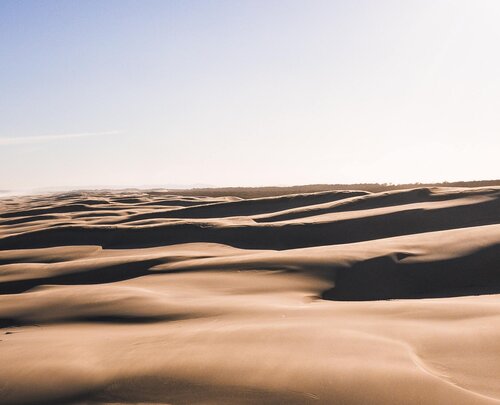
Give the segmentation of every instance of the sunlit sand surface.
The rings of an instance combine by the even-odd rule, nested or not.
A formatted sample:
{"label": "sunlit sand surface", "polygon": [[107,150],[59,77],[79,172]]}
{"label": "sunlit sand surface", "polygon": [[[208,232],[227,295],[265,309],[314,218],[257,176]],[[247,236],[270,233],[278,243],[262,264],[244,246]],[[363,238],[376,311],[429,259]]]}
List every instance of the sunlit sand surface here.
{"label": "sunlit sand surface", "polygon": [[161,191],[103,191],[0,198],[0,404],[62,403],[285,404],[500,404],[500,187],[477,188],[422,188],[378,193],[338,191],[260,198],[175,196]]}

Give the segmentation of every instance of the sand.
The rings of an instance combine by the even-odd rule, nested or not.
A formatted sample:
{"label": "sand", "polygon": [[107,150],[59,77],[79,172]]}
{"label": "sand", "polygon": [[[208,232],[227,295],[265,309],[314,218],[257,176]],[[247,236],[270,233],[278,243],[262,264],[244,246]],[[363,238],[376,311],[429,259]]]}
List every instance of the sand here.
{"label": "sand", "polygon": [[438,187],[371,193],[360,191],[334,191],[260,198],[177,196],[164,191],[94,191],[0,198],[0,404],[69,403],[265,404],[500,404],[500,187],[464,188]]}

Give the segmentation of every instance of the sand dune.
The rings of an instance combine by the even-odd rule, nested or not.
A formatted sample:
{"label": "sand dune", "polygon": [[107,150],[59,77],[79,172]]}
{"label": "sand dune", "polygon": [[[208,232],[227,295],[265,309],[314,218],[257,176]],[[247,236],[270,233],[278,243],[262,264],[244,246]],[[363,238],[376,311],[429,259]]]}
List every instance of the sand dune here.
{"label": "sand dune", "polygon": [[500,187],[464,188],[429,187],[376,193],[360,191],[333,191],[249,199],[235,197],[179,196],[157,190],[94,191],[0,198],[0,404],[69,403],[266,404],[500,404]]}

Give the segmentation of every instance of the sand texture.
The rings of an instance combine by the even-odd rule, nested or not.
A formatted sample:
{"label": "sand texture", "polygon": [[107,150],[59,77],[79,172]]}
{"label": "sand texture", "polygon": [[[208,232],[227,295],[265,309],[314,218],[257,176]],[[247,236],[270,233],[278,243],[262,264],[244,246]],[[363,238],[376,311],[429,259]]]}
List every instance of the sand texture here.
{"label": "sand texture", "polygon": [[269,404],[500,404],[500,187],[462,188],[436,187],[372,193],[361,191],[334,191],[259,198],[178,196],[162,191],[100,191],[0,198],[0,404],[70,403]]}

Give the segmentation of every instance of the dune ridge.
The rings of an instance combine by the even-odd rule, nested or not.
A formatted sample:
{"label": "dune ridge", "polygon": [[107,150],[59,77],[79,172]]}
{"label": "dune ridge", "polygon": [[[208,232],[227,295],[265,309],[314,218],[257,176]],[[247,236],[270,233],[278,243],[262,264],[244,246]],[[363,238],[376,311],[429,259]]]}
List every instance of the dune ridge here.
{"label": "dune ridge", "polygon": [[428,187],[378,192],[344,190],[261,197],[173,195],[170,191],[153,190],[91,191],[0,198],[0,359],[0,400],[1,404],[75,403],[251,404],[255,403],[416,404],[500,404],[500,186],[472,188]]}

